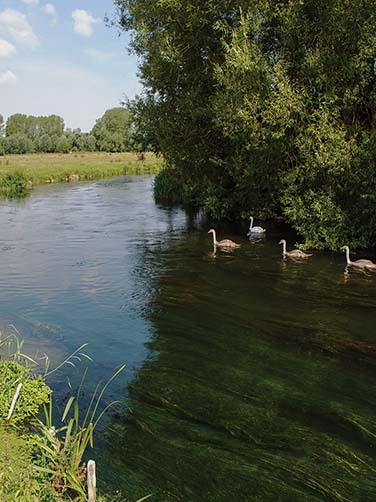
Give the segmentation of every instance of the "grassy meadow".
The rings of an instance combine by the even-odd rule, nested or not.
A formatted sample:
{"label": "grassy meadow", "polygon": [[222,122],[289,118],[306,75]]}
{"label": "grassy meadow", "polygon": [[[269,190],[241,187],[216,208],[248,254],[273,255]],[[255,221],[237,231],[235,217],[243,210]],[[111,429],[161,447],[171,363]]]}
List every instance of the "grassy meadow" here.
{"label": "grassy meadow", "polygon": [[0,158],[0,176],[7,176],[20,171],[34,185],[69,181],[69,175],[79,175],[71,178],[75,180],[87,180],[98,179],[120,175],[157,174],[162,167],[163,159],[157,157],[151,153],[145,153],[142,159],[136,153],[127,152],[123,153],[90,152],[77,152],[66,154],[53,153],[49,154],[36,154],[6,155]]}

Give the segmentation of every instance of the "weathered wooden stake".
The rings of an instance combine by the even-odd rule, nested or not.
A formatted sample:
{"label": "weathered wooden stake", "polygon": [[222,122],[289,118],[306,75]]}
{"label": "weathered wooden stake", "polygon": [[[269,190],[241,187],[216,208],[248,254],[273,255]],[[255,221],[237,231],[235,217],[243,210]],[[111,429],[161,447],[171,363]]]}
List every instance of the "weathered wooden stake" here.
{"label": "weathered wooden stake", "polygon": [[22,387],[22,383],[19,383],[18,385],[12,401],[11,404],[7,418],[8,422],[9,421],[12,415],[18,398],[20,391]]}
{"label": "weathered wooden stake", "polygon": [[95,502],[96,498],[96,468],[95,461],[90,459],[87,463],[87,475],[88,497],[88,502]]}

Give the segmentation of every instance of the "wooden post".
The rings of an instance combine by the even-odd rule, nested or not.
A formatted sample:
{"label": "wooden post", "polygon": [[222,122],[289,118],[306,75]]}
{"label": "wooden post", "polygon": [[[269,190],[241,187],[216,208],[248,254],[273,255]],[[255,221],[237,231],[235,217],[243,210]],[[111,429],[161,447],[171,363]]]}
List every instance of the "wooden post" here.
{"label": "wooden post", "polygon": [[12,415],[18,398],[20,391],[22,387],[22,383],[19,383],[17,387],[16,391],[12,400],[7,419],[9,421]]}
{"label": "wooden post", "polygon": [[88,497],[88,502],[95,502],[96,498],[96,470],[95,461],[90,459],[87,463],[87,475]]}

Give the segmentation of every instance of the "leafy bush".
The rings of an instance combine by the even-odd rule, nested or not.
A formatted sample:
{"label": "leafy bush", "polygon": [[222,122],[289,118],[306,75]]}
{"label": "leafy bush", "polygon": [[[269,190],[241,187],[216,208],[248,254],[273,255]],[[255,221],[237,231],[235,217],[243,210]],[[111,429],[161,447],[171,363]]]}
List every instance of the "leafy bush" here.
{"label": "leafy bush", "polygon": [[12,423],[22,422],[37,415],[41,406],[49,401],[49,397],[51,393],[50,388],[46,385],[41,376],[33,378],[29,369],[15,361],[7,360],[0,360],[0,380],[2,383],[0,389],[0,421],[6,419],[14,394],[19,383],[23,383],[12,417]]}
{"label": "leafy bush", "polygon": [[183,202],[182,185],[179,180],[178,176],[176,175],[176,171],[170,168],[166,168],[161,171],[156,177],[154,181],[154,197],[157,203],[168,204],[178,204]]}
{"label": "leafy bush", "polygon": [[153,190],[155,201],[158,203],[168,205],[183,205],[187,207],[196,207],[199,205],[197,199],[197,192],[192,184],[183,181],[183,177],[176,169],[168,167],[161,170],[155,178],[154,183]]}
{"label": "leafy bush", "polygon": [[65,135],[62,135],[58,141],[57,140],[56,151],[59,153],[68,153],[72,150],[73,144],[73,142],[71,138]]}
{"label": "leafy bush", "polygon": [[1,176],[0,177],[0,195],[6,197],[13,198],[26,196],[27,192],[27,179],[25,175],[20,171],[14,171]]}
{"label": "leafy bush", "polygon": [[6,154],[21,154],[33,152],[34,148],[32,140],[22,133],[19,133],[8,136],[4,139],[4,146]]}

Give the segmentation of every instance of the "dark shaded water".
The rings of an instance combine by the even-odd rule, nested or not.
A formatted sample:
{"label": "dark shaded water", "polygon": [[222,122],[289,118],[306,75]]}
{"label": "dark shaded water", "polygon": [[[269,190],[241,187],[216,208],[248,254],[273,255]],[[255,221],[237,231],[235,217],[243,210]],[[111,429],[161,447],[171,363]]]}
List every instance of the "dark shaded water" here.
{"label": "dark shaded water", "polygon": [[114,366],[127,362],[127,385],[122,378],[113,388],[113,395],[122,400],[121,410],[106,423],[101,450],[96,452],[100,480],[109,481],[113,488],[120,488],[131,498],[152,493],[154,502],[183,501],[372,501],[376,499],[376,397],[375,374],[376,350],[376,275],[356,273],[344,274],[344,255],[320,254],[304,263],[284,262],[277,242],[282,235],[269,229],[268,238],[254,243],[244,238],[247,229],[218,228],[220,238],[229,237],[242,243],[242,247],[231,254],[218,251],[213,257],[207,225],[186,216],[182,211],[157,208],[151,197],[151,178],[126,178],[107,182],[40,188],[24,203],[0,202],[0,221],[2,230],[0,271],[3,285],[0,291],[0,314],[3,325],[13,322],[32,345],[51,352],[57,361],[83,342],[88,342],[95,362],[89,370],[93,382],[109,376]]}

